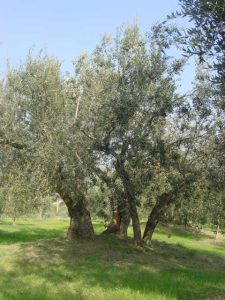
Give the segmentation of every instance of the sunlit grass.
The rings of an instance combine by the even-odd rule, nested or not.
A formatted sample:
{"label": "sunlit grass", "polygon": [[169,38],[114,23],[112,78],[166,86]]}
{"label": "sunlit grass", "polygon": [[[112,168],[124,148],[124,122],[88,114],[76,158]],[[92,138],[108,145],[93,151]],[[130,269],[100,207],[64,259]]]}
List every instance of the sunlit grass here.
{"label": "sunlit grass", "polygon": [[142,248],[133,246],[131,239],[123,240],[113,236],[100,235],[104,227],[102,222],[94,221],[95,230],[97,234],[95,241],[80,241],[68,242],[64,237],[68,224],[68,220],[20,220],[13,226],[10,221],[0,222],[0,299],[90,299],[135,299],[139,300],[164,299],[224,299],[225,291],[225,240],[217,241],[213,238],[205,235],[197,235],[179,228],[168,228],[160,225],[154,236],[154,240],[151,248],[146,247]]}
{"label": "sunlit grass", "polygon": [[12,244],[16,243],[33,241],[41,239],[48,239],[63,236],[68,226],[68,220],[33,220],[19,220],[14,224],[9,220],[0,221],[0,244]]}
{"label": "sunlit grass", "polygon": [[155,240],[168,243],[173,244],[180,246],[185,247],[190,250],[192,250],[198,252],[198,251],[202,252],[206,254],[216,255],[217,254],[225,257],[225,241],[223,240],[215,240],[215,238],[210,235],[211,236],[208,236],[204,234],[194,234],[190,232],[186,231],[177,231],[179,230],[173,231],[173,230],[160,227],[161,228],[157,229],[153,237]]}

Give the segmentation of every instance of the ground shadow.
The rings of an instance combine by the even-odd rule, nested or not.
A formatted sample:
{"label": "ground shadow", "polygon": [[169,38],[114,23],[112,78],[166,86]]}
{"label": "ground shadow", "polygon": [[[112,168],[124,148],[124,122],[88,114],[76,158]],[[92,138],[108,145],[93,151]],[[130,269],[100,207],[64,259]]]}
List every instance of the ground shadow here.
{"label": "ground shadow", "polygon": [[[60,292],[63,300],[64,296],[70,299],[95,299],[82,297],[82,292],[79,282],[87,289],[98,286],[107,291],[118,289],[130,290],[146,297],[153,293],[166,297],[172,297],[175,299],[221,299],[225,293],[225,272],[217,271],[212,271],[217,263],[220,267],[224,262],[224,257],[207,255],[210,259],[207,263],[194,256],[190,257],[189,251],[184,247],[174,245],[170,246],[159,242],[154,242],[152,248],[141,248],[133,246],[130,240],[122,240],[113,236],[96,236],[95,241],[81,241],[69,242],[61,238],[29,244],[24,244],[20,246],[20,250],[15,261],[13,270],[4,272],[4,280],[0,285],[0,289],[5,297],[11,293],[8,291],[4,291],[4,282],[11,280],[12,289],[16,285],[25,284],[21,278],[27,278],[38,275],[39,279],[36,284],[28,283],[27,287],[23,290],[23,299],[28,299],[29,293],[33,293],[32,299],[41,299],[42,292],[45,291],[45,299],[54,299],[54,292],[50,287],[74,286],[74,289],[68,289]],[[206,254],[198,250],[198,255],[206,256]]]}

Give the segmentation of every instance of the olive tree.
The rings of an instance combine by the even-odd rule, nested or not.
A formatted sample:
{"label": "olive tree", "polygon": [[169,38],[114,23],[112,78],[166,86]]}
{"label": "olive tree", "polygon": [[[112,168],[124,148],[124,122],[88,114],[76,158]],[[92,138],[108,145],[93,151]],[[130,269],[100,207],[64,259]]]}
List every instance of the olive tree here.
{"label": "olive tree", "polygon": [[82,92],[81,96],[80,113],[89,116],[88,120],[79,124],[79,130],[83,135],[83,139],[92,143],[92,149],[99,166],[103,165],[115,171],[123,186],[124,192],[124,197],[127,201],[132,222],[135,243],[140,244],[142,240],[140,222],[138,213],[139,199],[143,189],[151,175],[151,165],[157,164],[158,158],[154,157],[153,149],[159,146],[161,137],[165,133],[167,121],[173,113],[175,108],[180,104],[181,99],[176,92],[176,83],[175,76],[178,75],[183,65],[183,60],[170,59],[165,50],[171,45],[162,35],[158,37],[155,30],[150,34],[146,36],[141,35],[137,26],[120,29],[114,39],[106,35],[91,55],[83,54],[75,63],[76,75],[79,79]]}
{"label": "olive tree", "polygon": [[[197,55],[200,59],[200,61],[211,62],[211,66],[216,72],[215,80],[219,84],[224,97],[225,73],[225,4],[224,0],[209,1],[207,0],[179,0],[181,7],[181,11],[179,15],[186,17],[193,23],[187,31],[184,37],[185,51],[191,55]],[[223,108],[224,106],[224,100],[223,102]]]}
{"label": "olive tree", "polygon": [[[68,232],[68,238],[81,237],[93,238],[93,229],[87,205],[86,192],[91,182],[87,168],[84,161],[88,154],[87,142],[83,141],[76,129],[80,92],[75,81],[63,78],[60,71],[60,63],[55,59],[41,53],[36,58],[29,54],[25,62],[18,68],[9,68],[6,78],[2,85],[1,92],[1,113],[0,140],[1,170],[2,174],[10,173],[16,178],[22,177],[33,190],[40,195],[56,192],[60,195],[67,207],[71,222]],[[86,162],[91,160],[90,155]]]}

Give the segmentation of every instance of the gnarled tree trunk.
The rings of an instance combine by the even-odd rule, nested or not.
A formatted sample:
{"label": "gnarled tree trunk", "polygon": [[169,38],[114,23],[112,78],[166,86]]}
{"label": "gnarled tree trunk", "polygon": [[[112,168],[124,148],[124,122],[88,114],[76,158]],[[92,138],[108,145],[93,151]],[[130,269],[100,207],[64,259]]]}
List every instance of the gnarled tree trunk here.
{"label": "gnarled tree trunk", "polygon": [[130,223],[130,219],[129,210],[128,212],[126,208],[122,209],[121,207],[119,208],[117,208],[116,211],[113,212],[112,218],[110,223],[107,227],[103,234],[111,233],[118,234],[123,237],[127,237],[127,231]]}
{"label": "gnarled tree trunk", "polygon": [[67,236],[70,239],[82,238],[87,239],[94,239],[94,231],[91,219],[90,213],[87,208],[87,201],[85,197],[82,193],[80,193],[75,202],[65,190],[61,188],[58,188],[58,192],[65,203],[67,207],[70,218],[70,225],[68,229]]}
{"label": "gnarled tree trunk", "polygon": [[91,220],[90,213],[87,209],[86,204],[86,200],[83,196],[76,204],[71,207],[68,207],[68,210],[70,218],[70,225],[67,233],[67,237],[70,239],[80,238],[89,239],[94,239],[94,233],[93,226]]}
{"label": "gnarled tree trunk", "polygon": [[121,217],[119,213],[118,208],[117,210],[113,212],[111,220],[105,231],[102,233],[105,234],[112,233],[117,234],[119,232],[121,221]]}
{"label": "gnarled tree trunk", "polygon": [[159,221],[161,215],[170,202],[172,197],[172,193],[163,193],[158,199],[149,216],[148,219],[145,229],[143,237],[143,239],[146,244],[150,244],[151,242],[153,233]]}

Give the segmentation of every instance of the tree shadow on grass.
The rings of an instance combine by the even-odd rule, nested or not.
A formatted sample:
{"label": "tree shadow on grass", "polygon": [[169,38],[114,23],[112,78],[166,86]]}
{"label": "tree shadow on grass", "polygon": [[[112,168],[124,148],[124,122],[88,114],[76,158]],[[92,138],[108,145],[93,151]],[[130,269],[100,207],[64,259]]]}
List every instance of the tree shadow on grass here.
{"label": "tree shadow on grass", "polygon": [[[69,242],[64,239],[56,239],[21,245],[16,259],[13,264],[13,270],[5,271],[3,283],[0,282],[0,290],[5,297],[13,292],[4,289],[4,282],[11,285],[11,290],[17,286],[22,286],[21,291],[24,299],[65,299],[99,299],[90,296],[89,292],[96,287],[100,288],[105,293],[101,299],[108,299],[107,294],[116,291],[127,291],[127,297],[139,295],[141,299],[151,299],[155,295],[176,299],[221,299],[225,293],[225,274],[223,268],[213,271],[214,262],[220,265],[225,260],[220,257],[211,257],[212,262],[203,263],[196,257],[191,257],[186,248],[173,245],[172,247],[161,243],[154,243],[153,248],[141,248],[133,246],[129,240],[122,240],[112,236],[97,236],[95,241],[81,241]],[[46,297],[41,298],[43,290]],[[180,250],[180,255],[175,254]],[[29,294],[33,297],[28,298]]]}

